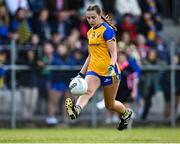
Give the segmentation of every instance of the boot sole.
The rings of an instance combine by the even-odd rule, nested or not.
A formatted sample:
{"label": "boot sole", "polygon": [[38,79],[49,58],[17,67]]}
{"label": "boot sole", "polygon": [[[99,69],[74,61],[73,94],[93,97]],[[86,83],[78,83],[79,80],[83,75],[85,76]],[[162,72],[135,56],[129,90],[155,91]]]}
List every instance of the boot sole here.
{"label": "boot sole", "polygon": [[72,120],[75,119],[76,119],[76,115],[74,113],[72,109],[73,109],[73,103],[71,99],[69,98],[67,98],[65,102],[65,106],[67,110],[68,114]]}

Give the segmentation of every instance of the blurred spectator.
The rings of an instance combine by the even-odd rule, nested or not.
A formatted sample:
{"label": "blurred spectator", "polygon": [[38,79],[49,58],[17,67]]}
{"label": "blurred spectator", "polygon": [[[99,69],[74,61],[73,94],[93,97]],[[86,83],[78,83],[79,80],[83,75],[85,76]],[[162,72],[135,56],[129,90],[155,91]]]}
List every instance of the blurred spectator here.
{"label": "blurred spectator", "polygon": [[31,42],[30,43],[31,49],[37,52],[37,57],[40,57],[41,56],[43,52],[42,53],[43,49],[42,51],[42,46],[40,46],[40,40],[38,36],[39,35],[33,34],[31,36]]}
{"label": "blurred spectator", "polygon": [[[126,54],[126,55],[129,65],[137,75],[137,76],[140,80],[141,74],[141,64],[143,63],[141,63],[139,54],[136,48],[136,46],[135,48],[132,44],[132,46],[126,48],[128,49],[125,50]],[[141,101],[138,101],[142,99],[141,98],[139,92],[139,88],[137,91],[137,95],[136,99],[138,103]],[[140,107],[142,106],[140,102]]]}
{"label": "blurred spectator", "polygon": [[54,47],[57,47],[58,45],[62,40],[60,35],[58,34],[60,33],[54,32],[53,31],[51,39],[51,43],[52,43]]}
{"label": "blurred spectator", "polygon": [[157,17],[153,17],[154,22],[156,27],[157,32],[157,36],[162,37],[163,24],[162,19],[160,16],[155,16]]}
{"label": "blurred spectator", "polygon": [[48,9],[42,9],[39,14],[38,18],[34,21],[33,26],[34,26],[33,29],[35,33],[39,36],[41,42],[43,42],[47,40],[50,40],[51,38],[51,33],[52,31],[51,26],[48,20],[49,16],[49,12]]}
{"label": "blurred spectator", "polygon": [[148,51],[149,51],[150,47],[146,45],[146,41],[145,37],[141,34],[140,34],[137,36],[136,43],[137,50],[140,56],[141,62],[142,62],[146,59]]}
{"label": "blurred spectator", "polygon": [[71,26],[72,24],[71,20],[69,19],[70,15],[70,13],[66,11],[57,11],[56,17],[57,21],[55,25],[56,25],[56,30],[59,34],[61,38],[62,39],[66,38],[70,33],[70,32],[72,28]]}
{"label": "blurred spectator", "polygon": [[151,13],[147,12],[145,13],[143,13],[143,14],[140,21],[138,23],[138,30],[137,28],[138,33],[142,34],[146,37],[148,45],[150,46],[154,46],[155,44],[155,40],[157,35],[157,31],[156,26],[152,18],[152,17]]}
{"label": "blurred spectator", "polygon": [[136,49],[134,48],[136,47],[128,47],[125,52],[126,52],[126,54],[128,61],[129,64],[137,74],[138,76],[139,78],[141,74],[141,67],[140,69],[141,63],[139,61],[139,55]]}
{"label": "blurred spectator", "polygon": [[124,32],[122,33],[120,38],[121,38],[119,42],[118,40],[118,50],[119,50],[123,51],[127,49],[127,47],[133,44],[131,40],[130,35],[128,32]]}
{"label": "blurred spectator", "polygon": [[130,58],[137,63],[137,65],[141,66],[141,59],[139,54],[135,45],[130,45],[132,46],[127,47],[126,52],[129,57]]}
{"label": "blurred spectator", "polygon": [[141,14],[141,10],[140,8],[137,0],[125,0],[127,1],[121,0],[116,0],[115,5],[115,10],[117,11],[120,16],[128,13],[129,14],[136,16],[140,16]]}
{"label": "blurred spectator", "polygon": [[57,46],[56,53],[54,55],[52,63],[52,65],[73,65],[74,63],[74,62],[70,56],[69,50],[67,46],[68,45],[63,44],[65,43],[61,43]]}
{"label": "blurred spectator", "polygon": [[3,43],[7,43],[8,41],[9,30],[8,30],[10,22],[10,20],[6,6],[2,4],[2,6],[0,3],[0,43],[2,44]]}
{"label": "blurred spectator", "polygon": [[46,107],[43,105],[47,105],[47,101],[49,93],[50,88],[49,85],[51,73],[51,71],[47,69],[47,65],[48,67],[51,63],[53,59],[54,48],[52,44],[48,42],[44,42],[43,47],[43,52],[41,56],[41,58],[40,56],[37,62],[38,76],[38,82],[39,98],[38,104],[39,108],[39,112],[44,112],[45,109],[46,111]]}
{"label": "blurred spectator", "polygon": [[[60,98],[62,98],[63,94],[65,97],[68,91],[68,84],[70,83],[66,82],[70,79],[69,78],[66,71],[52,71],[52,73],[50,81],[50,89],[48,105],[48,116],[46,119],[47,124],[56,124],[58,123],[58,119],[56,118],[56,114],[58,106],[58,105]],[[70,65],[71,65],[75,62],[69,56],[68,48],[67,46],[63,44],[59,44],[57,47],[56,53],[54,54],[53,59],[51,63],[51,65],[59,66]],[[64,112],[63,107],[62,105],[60,109],[63,113]],[[62,114],[63,116],[65,115],[63,114]]]}
{"label": "blurred spectator", "polygon": [[158,58],[162,60],[164,63],[169,64],[170,64],[170,52],[169,47],[161,37],[156,37],[156,41],[154,42],[156,42],[155,47],[157,51]]}
{"label": "blurred spectator", "polygon": [[24,56],[21,56],[21,59],[19,59],[19,64],[22,64],[30,66],[30,70],[20,72],[19,83],[21,95],[22,103],[22,114],[23,118],[28,119],[32,119],[36,108],[38,96],[37,79],[36,62],[37,57],[36,52],[37,51],[32,50],[28,50],[27,52],[26,50]]}
{"label": "blurred spectator", "polygon": [[[121,72],[121,83],[118,90],[116,98],[119,101],[124,103],[126,107],[129,107],[129,103],[134,101],[136,98],[138,94],[138,73],[136,73],[135,69],[129,64],[128,59],[128,58],[125,52],[120,52],[118,56],[118,62]],[[141,67],[137,68],[140,69],[140,68]]]}
{"label": "blurred spectator", "polygon": [[[143,80],[144,84],[143,89],[143,94],[145,103],[142,115],[141,116],[141,117],[143,120],[146,119],[149,113],[149,109],[150,111],[152,97],[154,96],[157,91],[159,87],[159,83],[160,75],[159,75],[160,73],[156,71],[146,71],[145,73],[144,71],[143,77],[144,79]],[[158,59],[156,51],[157,50],[151,49],[148,52],[148,54],[146,59],[143,63],[143,65],[162,65],[163,63]]]}
{"label": "blurred spectator", "polygon": [[86,17],[84,15],[80,15],[80,34],[82,39],[84,40],[85,39],[86,41],[88,29],[88,23],[87,25]]}
{"label": "blurred spectator", "polygon": [[28,42],[30,40],[31,32],[31,27],[29,21],[28,22],[27,17],[25,9],[20,8],[18,9],[17,9],[15,18],[11,21],[10,30],[11,33],[10,34],[11,39],[17,39],[20,44],[24,44]]}
{"label": "blurred spectator", "polygon": [[[121,72],[121,82],[119,86],[117,94],[116,99],[117,100],[123,103],[126,107],[130,109],[130,103],[131,103],[137,100],[138,94],[138,82],[139,76],[138,71],[136,72],[137,69],[139,69],[141,68],[137,65],[136,64],[137,68],[131,67],[133,66],[131,62],[128,60],[131,60],[128,56],[125,51],[124,52],[120,52],[118,55],[118,62]],[[130,127],[132,126],[130,125],[129,125]]]}
{"label": "blurred spectator", "polygon": [[130,14],[124,14],[123,16],[123,20],[119,27],[121,28],[119,29],[123,32],[128,32],[130,36],[131,41],[135,41],[137,34],[136,30],[136,26],[134,22],[133,21],[133,16]]}
{"label": "blurred spectator", "polygon": [[[125,35],[126,35],[125,38],[122,39],[126,42],[126,44],[125,46],[122,42],[119,46],[119,42],[118,45],[119,49],[120,47],[120,51],[117,53],[121,53],[121,51],[125,51],[127,58],[128,62],[130,66],[133,70],[134,71],[137,73],[138,79],[141,75],[141,70],[140,66],[141,66],[140,56],[135,45],[129,41],[129,37],[127,32]],[[139,90],[137,96],[137,100],[138,102],[140,97],[139,92]],[[123,47],[124,45],[124,49]]]}
{"label": "blurred spectator", "polygon": [[141,8],[144,14],[144,12],[149,12],[154,15],[161,15],[162,13],[162,6],[160,2],[158,1],[160,0],[139,0],[139,3]]}
{"label": "blurred spectator", "polygon": [[118,51],[126,51],[126,52],[129,57],[130,58],[134,59],[139,66],[141,64],[140,60],[140,56],[134,43],[131,41],[130,36],[128,32],[123,32],[122,34],[121,41],[118,42]]}
{"label": "blurred spectator", "polygon": [[76,49],[72,51],[72,58],[74,62],[74,65],[83,65],[85,61],[85,56],[83,54],[82,50],[78,49]]}
{"label": "blurred spectator", "polygon": [[67,36],[66,42],[68,46],[71,51],[75,49],[76,48],[82,49],[80,48],[82,48],[82,44],[80,40],[80,33],[78,29],[72,29],[72,30],[70,34],[68,38]]}
{"label": "blurred spectator", "polygon": [[29,7],[28,0],[12,0],[14,1],[10,0],[5,0],[5,2],[11,15],[15,15],[18,9],[20,8],[25,10],[29,10]]}

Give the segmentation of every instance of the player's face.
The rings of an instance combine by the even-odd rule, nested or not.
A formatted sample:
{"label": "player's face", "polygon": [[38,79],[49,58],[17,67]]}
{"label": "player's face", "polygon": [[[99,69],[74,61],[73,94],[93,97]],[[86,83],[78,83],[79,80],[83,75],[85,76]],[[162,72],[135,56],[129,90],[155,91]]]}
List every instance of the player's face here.
{"label": "player's face", "polygon": [[90,11],[87,11],[86,16],[86,18],[91,27],[95,27],[99,25],[100,23],[101,16],[96,13],[96,11],[92,11],[94,10]]}

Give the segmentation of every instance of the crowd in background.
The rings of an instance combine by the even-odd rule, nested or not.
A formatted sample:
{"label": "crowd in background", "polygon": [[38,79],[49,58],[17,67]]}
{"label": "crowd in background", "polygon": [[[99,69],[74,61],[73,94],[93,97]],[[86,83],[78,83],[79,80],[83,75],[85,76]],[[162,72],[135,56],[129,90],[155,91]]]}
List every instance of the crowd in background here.
{"label": "crowd in background", "polygon": [[[64,71],[51,71],[45,68],[49,65],[57,65],[59,66],[66,65],[70,66],[83,64],[87,55],[87,32],[90,27],[87,25],[85,13],[87,6],[92,3],[99,4],[104,11],[104,15],[108,14],[117,28],[116,37],[117,35],[117,42],[118,54],[122,53],[134,60],[140,69],[142,65],[163,65],[170,64],[170,46],[164,41],[162,33],[163,29],[162,16],[162,7],[158,0],[48,0],[0,0],[0,62],[1,66],[0,75],[1,75],[0,88],[3,84],[2,80],[6,73],[2,66],[5,64],[10,64],[11,56],[9,46],[12,40],[16,41],[16,63],[20,65],[30,65],[30,70],[17,72],[17,84],[23,97],[22,98],[24,106],[23,117],[28,119],[31,118],[36,108],[38,99],[48,99],[48,112],[47,123],[57,123],[58,121],[55,117],[57,107],[59,103],[59,99],[69,94],[68,91],[69,78],[74,74],[68,74]],[[170,109],[170,78],[168,72],[159,72],[154,71],[142,73],[136,69],[133,71],[137,72],[139,80],[139,90],[136,95],[140,95],[144,100],[144,109],[141,116],[142,119],[146,119],[150,108],[152,97],[159,88],[164,92],[166,103],[165,115],[169,116],[170,112],[169,107]],[[180,63],[178,54],[175,59],[176,64]],[[179,95],[179,88],[177,87],[177,95]],[[8,77],[6,77],[7,81],[6,85],[8,86]],[[163,81],[160,86],[159,85],[159,81]],[[178,81],[177,86],[179,86]]]}

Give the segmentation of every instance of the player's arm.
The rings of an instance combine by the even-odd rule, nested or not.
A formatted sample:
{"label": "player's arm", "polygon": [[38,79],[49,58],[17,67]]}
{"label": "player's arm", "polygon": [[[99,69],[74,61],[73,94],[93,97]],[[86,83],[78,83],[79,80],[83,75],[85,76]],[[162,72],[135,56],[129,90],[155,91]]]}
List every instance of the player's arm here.
{"label": "player's arm", "polygon": [[110,60],[110,64],[108,68],[109,74],[109,76],[116,76],[115,69],[114,71],[114,66],[117,60],[117,51],[115,39],[111,39],[113,40],[107,41],[107,44],[111,58]]}
{"label": "player's arm", "polygon": [[110,65],[114,66],[117,60],[117,50],[116,45],[115,32],[112,28],[108,27],[107,26],[105,32],[104,30],[103,36],[107,44],[108,49],[111,57],[110,64]]}
{"label": "player's arm", "polygon": [[108,41],[107,40],[107,44],[111,58],[110,63],[110,65],[114,66],[117,60],[117,50],[116,43],[115,39],[113,39]]}
{"label": "player's arm", "polygon": [[117,51],[116,44],[115,33],[113,29],[109,27],[106,27],[106,29],[103,34],[105,40],[107,44],[108,50],[110,54],[110,59],[111,57],[110,62],[110,64],[108,68],[109,74],[109,76],[117,75],[115,73],[114,66],[117,60]]}

